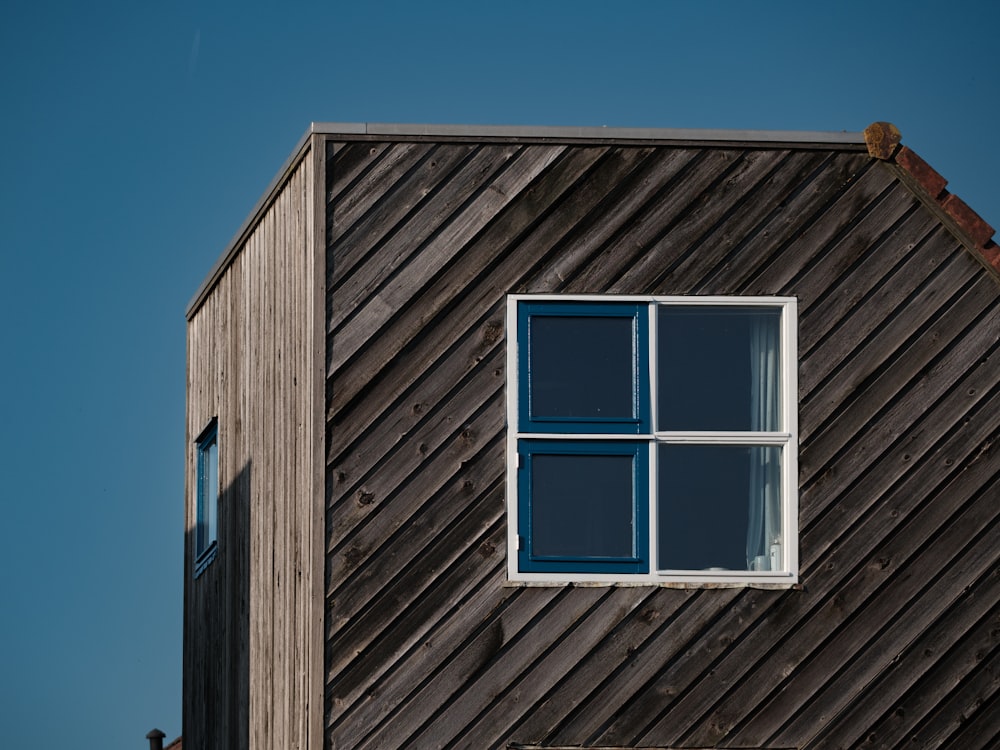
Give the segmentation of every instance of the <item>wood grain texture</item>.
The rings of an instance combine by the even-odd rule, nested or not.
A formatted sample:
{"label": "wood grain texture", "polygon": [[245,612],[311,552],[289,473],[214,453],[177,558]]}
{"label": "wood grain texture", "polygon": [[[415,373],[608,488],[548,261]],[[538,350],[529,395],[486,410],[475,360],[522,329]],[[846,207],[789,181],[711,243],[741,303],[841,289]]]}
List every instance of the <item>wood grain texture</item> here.
{"label": "wood grain texture", "polygon": [[[1000,556],[997,533],[1000,289],[888,168],[851,149],[701,147],[640,143],[562,144],[477,140],[359,140],[327,143],[326,574],[326,741],[331,748],[566,746],[621,747],[903,747],[913,735],[954,747],[972,725],[996,738],[997,722],[983,713],[996,702],[995,573]],[[803,590],[614,588],[514,588],[504,585],[504,299],[514,293],[792,294],[800,299],[801,549]]]}
{"label": "wood grain texture", "polygon": [[[191,539],[186,550],[184,735],[186,744],[199,747],[318,748],[318,697],[315,642],[323,604],[316,595],[322,576],[322,558],[308,540],[316,536],[316,503],[322,499],[322,473],[315,472],[316,454],[322,455],[321,431],[313,427],[322,417],[322,370],[316,372],[316,325],[322,333],[323,313],[313,311],[317,262],[314,216],[314,163],[308,151],[248,234],[242,247],[188,324],[188,433],[195,436],[210,418],[218,417],[221,492],[219,553],[198,579],[190,577]],[[193,488],[193,452],[188,443],[188,483]],[[187,529],[193,526],[193,498],[188,491]]]}
{"label": "wood grain texture", "polygon": [[[715,748],[994,747],[1000,739],[997,712],[1000,426],[1000,288],[892,169],[855,146],[667,143],[653,141],[315,135],[188,323],[188,529],[193,517],[191,441],[214,415],[220,417],[220,557],[193,580],[189,538],[185,564],[185,738],[203,747],[371,748],[638,747]],[[511,293],[790,295],[799,298],[800,589],[788,590],[634,587],[517,587],[506,584],[505,299]]]}

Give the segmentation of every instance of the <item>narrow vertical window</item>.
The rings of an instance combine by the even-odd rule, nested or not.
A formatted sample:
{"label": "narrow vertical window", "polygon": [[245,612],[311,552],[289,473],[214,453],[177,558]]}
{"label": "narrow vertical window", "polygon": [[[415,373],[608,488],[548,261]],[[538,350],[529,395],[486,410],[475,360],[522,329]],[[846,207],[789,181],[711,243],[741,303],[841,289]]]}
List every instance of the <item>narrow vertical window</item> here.
{"label": "narrow vertical window", "polygon": [[214,558],[217,550],[219,477],[218,472],[219,458],[218,435],[218,422],[214,417],[196,441],[196,503],[194,536],[195,546],[195,576],[199,575]]}

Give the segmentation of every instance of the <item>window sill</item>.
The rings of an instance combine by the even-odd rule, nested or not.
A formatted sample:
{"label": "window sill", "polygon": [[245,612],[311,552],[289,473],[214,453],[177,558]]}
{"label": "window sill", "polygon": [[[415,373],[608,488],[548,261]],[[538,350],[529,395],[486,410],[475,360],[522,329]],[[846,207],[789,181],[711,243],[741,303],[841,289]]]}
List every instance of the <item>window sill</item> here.
{"label": "window sill", "polygon": [[628,581],[624,580],[608,581],[525,580],[515,580],[507,579],[502,586],[506,588],[554,587],[575,587],[588,588],[611,587],[652,587],[678,589],[737,589],[742,588],[764,590],[804,590],[804,586],[795,580],[781,581],[770,580],[752,581],[708,581],[644,580]]}

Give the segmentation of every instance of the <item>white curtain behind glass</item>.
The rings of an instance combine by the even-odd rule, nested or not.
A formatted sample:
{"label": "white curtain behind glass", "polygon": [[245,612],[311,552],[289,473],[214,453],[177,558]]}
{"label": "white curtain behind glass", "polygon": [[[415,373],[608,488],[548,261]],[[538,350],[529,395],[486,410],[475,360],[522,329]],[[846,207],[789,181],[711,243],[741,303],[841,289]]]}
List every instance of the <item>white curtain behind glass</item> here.
{"label": "white curtain behind glass", "polygon": [[[781,496],[780,448],[765,446],[754,446],[750,451],[749,520],[747,538],[747,567],[751,570],[769,570],[780,568],[781,522]],[[751,431],[776,431],[779,426],[780,373],[779,332],[779,319],[771,315],[756,315],[751,317],[750,338],[751,382]]]}

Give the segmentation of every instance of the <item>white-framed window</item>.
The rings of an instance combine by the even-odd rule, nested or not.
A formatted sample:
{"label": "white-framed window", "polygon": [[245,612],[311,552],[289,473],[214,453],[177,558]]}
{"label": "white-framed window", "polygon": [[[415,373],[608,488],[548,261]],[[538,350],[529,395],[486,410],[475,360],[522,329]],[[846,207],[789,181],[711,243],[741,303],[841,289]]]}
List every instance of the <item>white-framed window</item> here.
{"label": "white-framed window", "polygon": [[195,561],[194,576],[199,576],[216,557],[218,546],[219,457],[218,419],[213,418],[195,441],[196,467],[194,548]]}
{"label": "white-framed window", "polygon": [[509,295],[507,312],[508,506],[508,576],[512,581],[664,583],[797,583],[797,309],[794,297]]}

